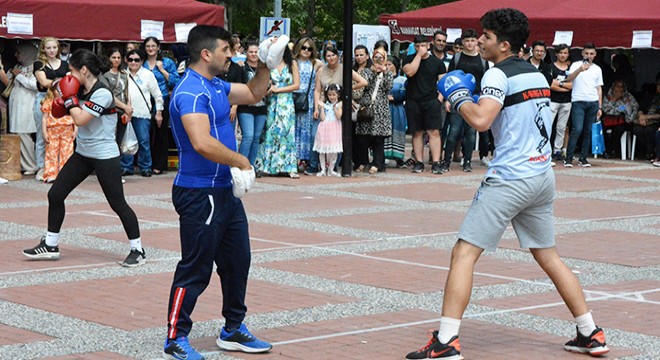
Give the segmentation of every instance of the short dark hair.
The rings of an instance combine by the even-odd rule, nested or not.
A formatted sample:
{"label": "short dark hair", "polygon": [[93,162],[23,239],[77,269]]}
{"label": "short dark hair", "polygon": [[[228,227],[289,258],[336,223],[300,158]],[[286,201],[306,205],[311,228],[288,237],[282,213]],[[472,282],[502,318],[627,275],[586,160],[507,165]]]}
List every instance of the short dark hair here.
{"label": "short dark hair", "polygon": [[546,46],[545,42],[541,40],[537,40],[532,43],[532,49],[537,46],[541,46],[545,48]]}
{"label": "short dark hair", "polygon": [[222,27],[207,25],[197,25],[189,31],[187,46],[190,57],[190,64],[194,64],[200,60],[201,51],[206,49],[213,52],[218,46],[217,41],[219,39],[230,43],[232,34]]}
{"label": "short dark hair", "polygon": [[414,44],[424,43],[428,43],[428,39],[425,35],[421,34],[417,34],[419,35],[415,35],[414,40]]}
{"label": "short dark hair", "polygon": [[511,46],[511,53],[517,53],[524,45],[529,36],[529,24],[528,19],[524,13],[516,9],[508,8],[503,8],[489,11],[481,17],[480,21],[483,28],[492,31],[497,37],[499,42],[507,41]]}
{"label": "short dark hair", "polygon": [[569,49],[569,46],[567,44],[563,43],[558,45],[555,48],[555,52],[557,52],[561,51],[565,49]]}
{"label": "short dark hair", "polygon": [[447,37],[447,33],[445,31],[441,30],[436,30],[433,35],[434,40],[437,35],[442,35],[446,37]]}
{"label": "short dark hair", "polygon": [[594,43],[590,42],[584,45],[584,49],[592,49],[596,50],[597,49]]}
{"label": "short dark hair", "polygon": [[387,42],[387,41],[380,39],[382,40],[378,40],[374,45],[374,50],[380,47],[381,49],[382,47],[385,51],[385,52],[389,53],[389,45]]}
{"label": "short dark hair", "polygon": [[470,28],[470,29],[465,30],[465,32],[463,32],[461,39],[476,38],[478,38],[478,36],[477,32],[473,29]]}

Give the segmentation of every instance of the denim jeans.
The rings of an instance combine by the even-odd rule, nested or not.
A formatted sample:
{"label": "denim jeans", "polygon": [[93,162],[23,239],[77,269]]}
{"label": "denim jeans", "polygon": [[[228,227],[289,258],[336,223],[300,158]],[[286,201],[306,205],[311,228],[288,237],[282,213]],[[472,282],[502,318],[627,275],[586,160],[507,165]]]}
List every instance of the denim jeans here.
{"label": "denim jeans", "polygon": [[242,133],[242,139],[239,148],[239,153],[249,158],[250,164],[254,166],[258,152],[260,139],[266,120],[266,115],[256,115],[249,113],[238,113],[238,120]]}
{"label": "denim jeans", "polygon": [[[149,135],[151,119],[147,118],[140,118],[132,117],[130,122],[132,125],[138,140],[139,149],[137,154],[138,158],[138,166],[140,171],[151,170],[152,166],[152,161],[150,145],[150,137]],[[121,158],[121,167],[129,173],[133,173],[133,165],[134,155],[127,154],[123,154]]]}
{"label": "denim jeans", "polygon": [[571,113],[572,119],[572,123],[566,155],[567,160],[572,160],[574,156],[574,152],[580,135],[582,135],[581,151],[580,158],[585,158],[591,151],[591,127],[596,119],[599,107],[598,101],[586,102],[588,101],[577,101],[572,103]]}
{"label": "denim jeans", "polygon": [[45,144],[43,136],[42,126],[43,114],[41,110],[41,101],[45,98],[46,94],[45,92],[37,92],[36,98],[34,106],[34,119],[36,126],[36,150],[35,154],[36,156],[37,166],[40,170],[44,168],[45,156]]}
{"label": "denim jeans", "polygon": [[[310,160],[307,169],[308,170],[315,173],[319,171],[319,153],[315,151],[311,151]],[[311,136],[313,138],[315,138],[320,121],[316,119],[312,119]],[[340,162],[341,156],[337,159],[337,165]]]}
{"label": "denim jeans", "polygon": [[[446,123],[449,123],[445,144],[445,161],[450,163],[452,159],[453,150],[458,140],[462,137],[462,148],[464,159],[470,161],[472,157],[472,153],[474,150],[476,138],[476,131],[456,112],[447,113]],[[452,151],[448,151],[447,149],[452,149]]]}

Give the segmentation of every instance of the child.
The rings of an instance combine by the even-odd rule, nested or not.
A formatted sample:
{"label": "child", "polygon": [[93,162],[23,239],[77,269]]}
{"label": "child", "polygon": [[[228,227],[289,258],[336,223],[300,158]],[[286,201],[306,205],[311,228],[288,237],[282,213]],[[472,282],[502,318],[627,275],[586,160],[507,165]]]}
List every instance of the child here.
{"label": "child", "polygon": [[51,113],[51,109],[54,97],[55,88],[50,88],[47,92],[46,96],[42,102],[41,109],[43,113],[42,129],[44,140],[46,144],[46,149],[44,175],[44,182],[49,183],[54,182],[59,172],[73,153],[74,149],[73,144],[77,131],[72,118],[68,115],[58,118],[54,117]]}
{"label": "child", "polygon": [[[341,176],[333,170],[339,153],[343,151],[342,146],[342,129],[340,120],[342,115],[342,103],[339,101],[341,88],[338,84],[329,84],[325,91],[326,104],[321,105],[319,113],[320,121],[313,146],[313,150],[320,154],[320,160],[321,170],[316,176]],[[328,167],[326,173],[326,163],[327,161]]]}

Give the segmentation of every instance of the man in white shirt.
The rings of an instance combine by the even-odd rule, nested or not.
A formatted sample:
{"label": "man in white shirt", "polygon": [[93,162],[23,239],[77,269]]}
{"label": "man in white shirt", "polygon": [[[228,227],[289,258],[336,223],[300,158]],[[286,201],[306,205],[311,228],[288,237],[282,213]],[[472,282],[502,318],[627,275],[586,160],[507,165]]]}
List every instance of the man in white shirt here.
{"label": "man in white shirt", "polygon": [[571,167],[574,153],[580,135],[584,135],[581,146],[581,153],[578,162],[579,166],[587,167],[591,166],[586,158],[587,154],[591,151],[591,127],[594,121],[602,115],[602,94],[603,78],[601,68],[593,62],[597,54],[596,48],[593,43],[586,43],[582,52],[583,62],[577,61],[573,63],[569,69],[567,77],[565,81],[572,81],[573,84],[571,98],[572,106],[571,111],[572,119],[572,123],[564,166]]}

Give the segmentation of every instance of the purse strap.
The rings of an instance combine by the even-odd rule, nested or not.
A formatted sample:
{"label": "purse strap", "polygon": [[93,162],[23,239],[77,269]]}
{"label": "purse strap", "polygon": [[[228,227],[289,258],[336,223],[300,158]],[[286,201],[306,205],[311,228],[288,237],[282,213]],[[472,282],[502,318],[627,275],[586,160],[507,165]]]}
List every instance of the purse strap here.
{"label": "purse strap", "polygon": [[150,102],[147,101],[145,96],[141,89],[135,80],[130,72],[128,74],[131,80],[133,81],[140,92],[150,113],[151,113],[151,106]]}
{"label": "purse strap", "polygon": [[314,64],[312,64],[312,72],[311,70],[308,86],[308,88],[306,92],[306,99],[308,96],[311,88],[312,78],[315,72],[314,68]]}

